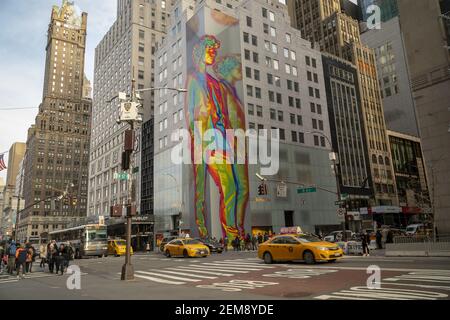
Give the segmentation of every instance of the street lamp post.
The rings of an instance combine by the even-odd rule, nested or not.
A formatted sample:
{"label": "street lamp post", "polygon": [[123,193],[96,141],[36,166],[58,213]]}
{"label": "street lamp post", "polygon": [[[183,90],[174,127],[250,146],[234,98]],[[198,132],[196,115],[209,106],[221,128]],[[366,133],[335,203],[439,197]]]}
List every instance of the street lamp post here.
{"label": "street lamp post", "polygon": [[[304,133],[307,134],[316,134],[321,136],[325,138],[329,144],[331,148],[332,152],[329,155],[330,160],[332,163],[334,173],[336,181],[337,195],[339,206],[339,208],[343,208],[341,204],[341,191],[339,177],[339,162],[338,155],[334,148],[333,144],[328,136],[320,132],[310,131]],[[347,239],[346,232],[347,214],[345,211],[344,216],[344,220],[342,223],[343,240],[346,241]],[[345,207],[344,205],[344,209],[346,209]]]}
{"label": "street lamp post", "polygon": [[132,143],[132,150],[129,151],[125,150],[125,161],[129,163],[128,173],[130,181],[128,187],[128,199],[126,205],[126,221],[127,225],[126,234],[126,248],[125,263],[122,268],[121,280],[134,280],[134,268],[131,262],[131,249],[132,215],[134,214],[133,209],[133,196],[132,192],[133,184],[133,167],[130,162],[134,152],[134,136],[135,124],[142,122],[142,120],[138,112],[138,108],[142,107],[138,93],[142,92],[162,90],[174,90],[178,92],[187,92],[187,89],[162,87],[148,88],[136,90],[135,85],[135,80],[133,77],[132,81],[131,92],[130,96],[124,93],[118,93],[120,94],[106,103],[112,102],[118,96],[121,101],[121,114],[120,119],[117,120],[118,123],[128,123],[130,126],[130,131],[133,138]]}

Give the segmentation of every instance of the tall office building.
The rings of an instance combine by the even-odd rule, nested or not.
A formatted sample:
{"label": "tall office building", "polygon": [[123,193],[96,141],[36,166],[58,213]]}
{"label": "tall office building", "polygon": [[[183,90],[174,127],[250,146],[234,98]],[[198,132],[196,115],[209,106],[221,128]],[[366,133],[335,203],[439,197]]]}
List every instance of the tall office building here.
{"label": "tall office building", "polygon": [[[52,8],[46,47],[46,59],[43,98],[35,123],[28,131],[27,152],[25,163],[24,196],[27,209],[19,216],[17,240],[22,241],[37,241],[42,233],[61,228],[81,220],[86,216],[91,104],[91,99],[83,96],[85,49],[87,30],[87,13],[82,12],[74,3],[63,0],[61,7],[56,6]],[[60,195],[67,188],[72,197],[71,204],[57,201],[54,208],[49,198]]]}
{"label": "tall office building", "polygon": [[[131,93],[132,79],[136,80],[136,90],[153,87],[154,77],[153,73],[154,65],[153,54],[165,35],[170,1],[140,0],[119,0],[117,4],[117,19],[97,47],[95,55],[93,110],[91,141],[91,150],[89,180],[88,216],[108,216],[112,205],[121,204],[128,195],[127,182],[114,180],[114,174],[121,172],[120,161],[123,148],[124,131],[129,128],[129,124],[117,124],[119,100],[116,98],[119,92]],[[133,163],[136,171],[133,178],[135,180],[133,194],[138,207],[138,213],[152,214],[146,201],[151,201],[147,193],[143,194],[144,205],[140,207],[141,191],[141,177],[144,188],[147,192],[147,185],[152,184],[152,170],[148,175],[148,166],[151,166],[153,155],[152,150],[148,146],[148,140],[153,140],[152,133],[148,128],[153,112],[154,92],[141,93],[144,114],[143,137],[138,129],[136,133],[136,146]]]}
{"label": "tall office building", "polygon": [[431,197],[435,210],[435,222],[439,234],[450,232],[450,111],[450,53],[449,49],[450,43],[450,0],[428,0],[418,1],[398,0],[400,24],[403,35],[410,74],[410,81],[415,102],[420,134],[422,141],[422,145]]}
{"label": "tall office building", "polygon": [[[356,66],[360,96],[360,102],[362,113],[362,123],[366,138],[370,168],[370,176],[368,180],[374,193],[372,204],[382,206],[398,205],[398,201],[388,139],[387,135],[382,103],[378,81],[374,51],[361,43],[360,32],[358,21],[345,14],[341,9],[340,0],[296,0],[290,7],[290,14],[294,17],[295,25],[301,32],[304,38],[312,42],[320,50],[348,61]],[[353,139],[353,136],[345,136],[340,139]],[[344,150],[338,150],[342,158]]]}
{"label": "tall office building", "polygon": [[[199,3],[192,1],[178,1],[173,10],[170,32],[158,53],[156,77],[157,87],[185,87],[188,93],[162,91],[156,96],[155,121],[155,232],[162,234],[178,231],[178,227],[196,237],[203,225],[209,235],[219,238],[241,231],[255,234],[272,231],[279,233],[282,227],[301,226],[304,231],[317,232],[320,228],[324,232],[340,227],[336,212],[336,183],[331,169],[329,137],[330,133],[321,53],[311,48],[311,43],[301,38],[300,32],[291,27],[285,1],[241,1],[229,0],[220,2],[207,0]],[[175,148],[180,146],[178,130],[195,126],[193,117],[201,117],[201,101],[197,106],[196,97],[211,97],[194,83],[206,77],[210,85],[219,79],[231,98],[226,103],[221,96],[217,96],[217,109],[227,110],[232,129],[238,127],[262,133],[262,129],[279,129],[279,154],[273,149],[274,161],[279,160],[279,168],[273,175],[266,173],[268,196],[257,195],[261,181],[256,176],[266,164],[248,164],[248,176],[242,166],[236,165],[232,170],[237,174],[232,182],[223,176],[222,168],[211,165],[204,176],[191,164],[177,164],[172,158]],[[203,45],[209,44],[217,50],[216,60],[202,70]],[[316,192],[306,193],[296,190],[302,186],[317,186]],[[215,122],[215,113],[211,110],[212,126]],[[185,112],[191,108],[199,108],[200,115],[194,110]],[[214,171],[219,169],[221,178],[217,178]],[[183,154],[191,156],[190,150],[183,150]],[[241,109],[233,109],[240,103]]]}
{"label": "tall office building", "polygon": [[26,143],[16,142],[10,148],[8,155],[8,166],[7,171],[6,184],[3,190],[4,204],[2,212],[0,214],[2,222],[2,233],[8,237],[12,236],[12,230],[17,210],[17,198],[15,193],[16,185],[16,176],[20,171],[22,162],[25,154],[26,148]]}

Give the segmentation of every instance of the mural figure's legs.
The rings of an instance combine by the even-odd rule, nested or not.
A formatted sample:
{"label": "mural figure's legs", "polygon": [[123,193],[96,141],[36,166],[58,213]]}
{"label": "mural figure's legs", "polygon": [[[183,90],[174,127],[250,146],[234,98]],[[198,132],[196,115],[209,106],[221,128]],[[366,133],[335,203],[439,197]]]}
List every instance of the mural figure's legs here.
{"label": "mural figure's legs", "polygon": [[199,232],[199,237],[207,237],[208,233],[205,223],[206,217],[205,187],[206,183],[206,164],[193,164],[194,172],[195,197],[195,216],[196,222]]}

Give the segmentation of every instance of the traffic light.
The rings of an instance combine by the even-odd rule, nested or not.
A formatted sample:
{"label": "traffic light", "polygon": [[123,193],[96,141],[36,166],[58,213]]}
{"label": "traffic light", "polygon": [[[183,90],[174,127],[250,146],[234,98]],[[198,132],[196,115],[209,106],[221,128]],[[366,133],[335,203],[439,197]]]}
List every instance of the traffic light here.
{"label": "traffic light", "polygon": [[122,159],[121,166],[122,170],[126,171],[130,169],[130,164],[131,152],[133,151],[124,151],[122,154]]}
{"label": "traffic light", "polygon": [[122,205],[113,205],[115,206],[111,206],[110,211],[110,216],[113,217],[122,217],[122,209],[123,209]]}
{"label": "traffic light", "polygon": [[264,196],[268,194],[267,189],[267,187],[265,183],[264,182],[262,183],[258,186],[258,195],[260,196]]}
{"label": "traffic light", "polygon": [[68,206],[70,201],[69,197],[64,197],[63,200],[63,204],[67,206]]}
{"label": "traffic light", "polygon": [[71,203],[74,208],[77,204],[77,198],[72,198]]}

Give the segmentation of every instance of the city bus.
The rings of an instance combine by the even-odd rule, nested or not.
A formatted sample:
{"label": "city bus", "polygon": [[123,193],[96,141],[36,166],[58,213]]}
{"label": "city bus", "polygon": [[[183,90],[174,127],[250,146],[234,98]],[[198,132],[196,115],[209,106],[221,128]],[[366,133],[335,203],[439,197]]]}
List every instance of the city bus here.
{"label": "city bus", "polygon": [[86,256],[94,256],[103,257],[108,255],[108,247],[107,226],[105,225],[93,224],[89,224],[71,228],[49,232],[49,241],[54,240],[58,243],[69,243],[73,248],[75,254],[75,258],[79,259]]}

